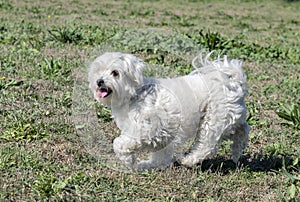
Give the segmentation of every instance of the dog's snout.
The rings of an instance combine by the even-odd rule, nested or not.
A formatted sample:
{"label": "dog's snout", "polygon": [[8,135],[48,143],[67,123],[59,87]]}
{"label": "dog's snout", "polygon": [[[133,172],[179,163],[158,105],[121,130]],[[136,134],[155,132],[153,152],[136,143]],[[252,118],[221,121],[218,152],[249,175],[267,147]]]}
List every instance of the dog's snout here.
{"label": "dog's snout", "polygon": [[104,80],[102,79],[98,79],[96,82],[99,87],[103,85],[104,84]]}

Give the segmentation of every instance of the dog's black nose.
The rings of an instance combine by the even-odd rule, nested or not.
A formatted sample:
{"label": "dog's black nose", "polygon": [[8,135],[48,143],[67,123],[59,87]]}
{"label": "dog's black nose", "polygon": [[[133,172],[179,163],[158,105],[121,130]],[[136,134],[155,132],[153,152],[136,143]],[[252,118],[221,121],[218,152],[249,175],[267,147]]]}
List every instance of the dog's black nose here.
{"label": "dog's black nose", "polygon": [[96,82],[99,87],[103,85],[104,84],[104,80],[102,79],[98,79]]}

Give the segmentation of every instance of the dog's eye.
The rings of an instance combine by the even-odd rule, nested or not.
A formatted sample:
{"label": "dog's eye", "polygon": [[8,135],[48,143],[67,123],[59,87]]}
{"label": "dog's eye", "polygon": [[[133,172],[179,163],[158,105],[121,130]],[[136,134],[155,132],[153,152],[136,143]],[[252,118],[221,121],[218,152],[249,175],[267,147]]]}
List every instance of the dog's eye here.
{"label": "dog's eye", "polygon": [[119,72],[117,70],[113,70],[111,73],[112,76],[114,77],[118,77],[119,76]]}

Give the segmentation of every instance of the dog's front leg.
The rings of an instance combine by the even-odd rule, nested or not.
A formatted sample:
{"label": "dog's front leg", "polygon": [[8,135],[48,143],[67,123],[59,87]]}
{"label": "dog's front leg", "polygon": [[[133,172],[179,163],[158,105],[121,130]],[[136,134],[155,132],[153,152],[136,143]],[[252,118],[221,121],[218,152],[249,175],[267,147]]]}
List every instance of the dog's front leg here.
{"label": "dog's front leg", "polygon": [[140,147],[140,143],[133,138],[131,138],[125,135],[122,135],[114,139],[113,146],[114,151],[117,157],[129,168],[133,170],[134,170],[137,168],[136,163],[136,158],[134,152],[134,151]]}

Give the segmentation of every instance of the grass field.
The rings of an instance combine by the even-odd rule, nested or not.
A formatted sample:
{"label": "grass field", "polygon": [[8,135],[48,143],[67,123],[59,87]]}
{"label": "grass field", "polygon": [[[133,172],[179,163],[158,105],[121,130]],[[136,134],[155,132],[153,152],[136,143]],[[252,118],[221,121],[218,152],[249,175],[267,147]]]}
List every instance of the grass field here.
{"label": "grass field", "polygon": [[[0,0],[0,197],[0,201],[300,201],[300,20],[299,15],[300,1],[268,0],[204,0],[175,1],[152,0],[102,1],[66,0],[51,1],[31,0],[22,1],[12,0]],[[178,165],[159,172],[131,173],[117,171],[101,160],[101,156],[94,156],[84,144],[78,134],[78,127],[74,122],[74,91],[79,95],[76,79],[86,80],[84,75],[77,74],[85,70],[87,61],[107,48],[133,53],[145,59],[150,65],[145,74],[151,76],[173,76],[187,74],[191,69],[190,54],[202,49],[215,50],[230,57],[243,59],[248,81],[249,93],[246,102],[248,109],[248,121],[251,127],[249,146],[237,167],[230,160],[230,143],[224,142],[217,156],[192,169]],[[110,111],[95,104],[97,110],[92,115],[107,136],[115,137],[119,132],[110,117]]]}

